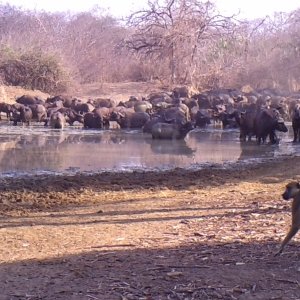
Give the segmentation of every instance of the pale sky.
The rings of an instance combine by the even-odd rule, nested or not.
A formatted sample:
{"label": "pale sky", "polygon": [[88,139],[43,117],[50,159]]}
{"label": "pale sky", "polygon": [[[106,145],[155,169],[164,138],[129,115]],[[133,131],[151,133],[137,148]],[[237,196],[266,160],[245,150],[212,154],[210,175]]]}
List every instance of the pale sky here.
{"label": "pale sky", "polygon": [[[132,12],[147,6],[147,0],[67,0],[10,0],[2,1],[0,0],[0,3],[4,4],[6,3],[27,9],[32,9],[43,10],[52,12],[59,11],[69,11],[73,12],[88,11],[97,5],[115,17],[119,17],[128,15]],[[288,12],[300,8],[300,0],[210,0],[216,3],[219,10],[222,13],[230,15],[240,11],[240,17],[249,19],[260,18],[273,14],[273,12]]]}

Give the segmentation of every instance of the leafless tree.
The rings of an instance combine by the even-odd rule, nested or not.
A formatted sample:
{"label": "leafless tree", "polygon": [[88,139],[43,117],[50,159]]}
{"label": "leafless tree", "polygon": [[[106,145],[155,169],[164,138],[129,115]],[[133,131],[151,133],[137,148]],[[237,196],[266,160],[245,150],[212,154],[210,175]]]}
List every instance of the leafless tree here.
{"label": "leafless tree", "polygon": [[[168,62],[171,83],[193,81],[194,74],[197,74],[197,68],[203,66],[200,62],[203,57],[203,48],[209,51],[212,43],[223,41],[234,32],[235,26],[230,17],[225,17],[219,14],[212,3],[193,0],[167,0],[162,4],[157,1],[149,1],[147,9],[136,12],[129,17],[128,23],[132,29],[132,33],[125,43],[129,49],[138,53],[144,58],[150,57],[154,60],[157,60],[159,64],[166,61]],[[206,55],[205,60],[209,59]]]}
{"label": "leafless tree", "polygon": [[18,56],[35,58],[32,54],[37,53],[41,58],[44,53],[53,59],[57,58],[58,62],[75,81],[80,83],[128,81],[145,81],[158,78],[165,83],[176,84],[188,84],[200,89],[223,87],[240,87],[248,83],[255,88],[272,87],[294,90],[300,90],[300,70],[299,66],[300,50],[300,9],[288,14],[277,14],[272,17],[256,20],[239,20],[237,16],[222,16],[212,3],[198,0],[149,0],[147,7],[134,13],[123,23],[98,8],[89,12],[73,14],[23,10],[8,4],[4,5],[0,4],[0,60],[12,58],[17,52]]}

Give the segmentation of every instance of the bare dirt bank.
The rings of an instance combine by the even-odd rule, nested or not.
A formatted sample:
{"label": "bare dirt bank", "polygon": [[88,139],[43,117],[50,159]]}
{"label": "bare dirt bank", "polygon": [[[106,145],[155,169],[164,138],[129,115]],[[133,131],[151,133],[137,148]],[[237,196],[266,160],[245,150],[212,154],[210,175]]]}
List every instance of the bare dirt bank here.
{"label": "bare dirt bank", "polygon": [[281,199],[284,185],[291,180],[300,179],[299,168],[300,158],[290,157],[257,165],[223,169],[211,168],[195,171],[176,170],[162,173],[141,172],[110,174],[63,176],[41,176],[21,178],[2,178],[0,189],[0,241],[0,287],[2,291],[1,299],[200,299],[300,299],[300,251],[297,236],[281,256],[274,258],[273,254],[287,230],[290,221],[289,204]]}

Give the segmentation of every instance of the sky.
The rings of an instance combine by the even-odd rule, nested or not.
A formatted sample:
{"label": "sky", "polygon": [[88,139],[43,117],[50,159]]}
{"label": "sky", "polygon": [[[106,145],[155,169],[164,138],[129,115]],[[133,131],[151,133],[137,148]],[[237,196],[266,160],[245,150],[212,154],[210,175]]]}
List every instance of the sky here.
{"label": "sky", "polygon": [[[6,3],[27,9],[32,9],[43,10],[52,12],[63,11],[77,12],[84,11],[88,11],[98,5],[99,7],[104,8],[106,12],[116,17],[120,17],[128,15],[132,12],[139,10],[139,9],[147,7],[147,0],[72,0],[74,1],[66,0],[10,0],[2,1],[0,0],[0,3],[4,4]],[[288,12],[300,8],[300,0],[210,0],[216,3],[218,9],[221,13],[229,15],[240,12],[240,18],[251,19],[258,18],[262,18],[268,15],[273,15],[274,12]]]}

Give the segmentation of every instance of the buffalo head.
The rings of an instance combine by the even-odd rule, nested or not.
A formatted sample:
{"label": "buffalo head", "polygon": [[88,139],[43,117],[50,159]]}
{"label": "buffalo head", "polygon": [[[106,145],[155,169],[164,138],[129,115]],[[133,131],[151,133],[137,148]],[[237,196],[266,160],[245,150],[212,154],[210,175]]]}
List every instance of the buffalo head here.
{"label": "buffalo head", "polygon": [[283,119],[281,118],[280,117],[276,123],[275,129],[281,132],[285,132],[284,133],[288,132],[288,129],[285,124]]}

